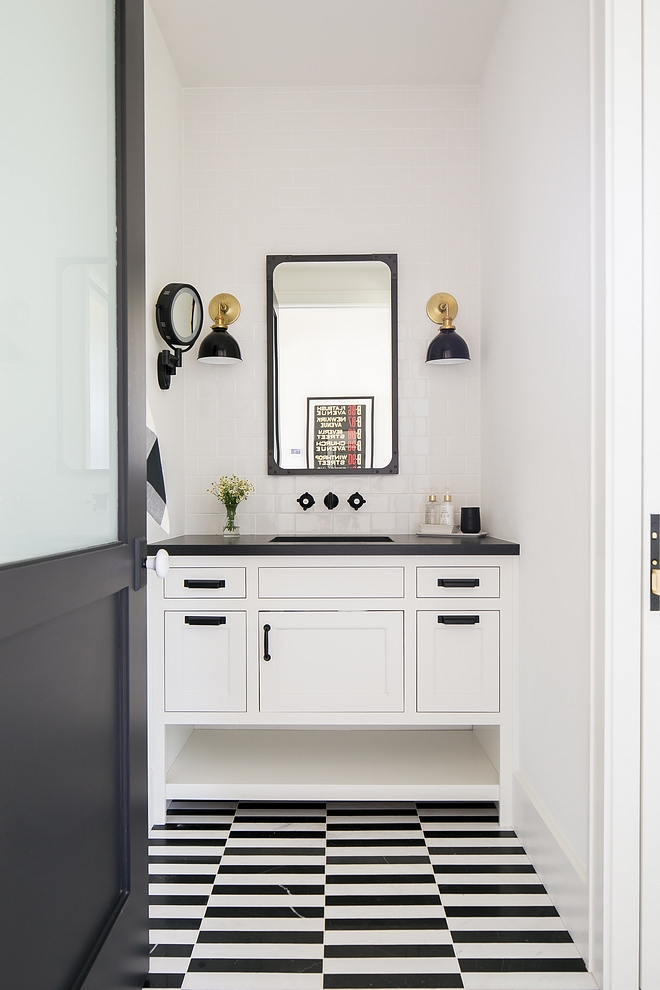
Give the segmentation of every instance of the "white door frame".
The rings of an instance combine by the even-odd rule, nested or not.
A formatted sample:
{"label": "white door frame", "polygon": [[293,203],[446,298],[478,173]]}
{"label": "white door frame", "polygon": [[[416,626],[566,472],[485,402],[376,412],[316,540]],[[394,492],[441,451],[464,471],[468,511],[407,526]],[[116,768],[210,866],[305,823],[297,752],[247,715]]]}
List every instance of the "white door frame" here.
{"label": "white door frame", "polygon": [[660,410],[657,399],[660,376],[660,66],[658,56],[660,49],[660,0],[644,0],[644,54],[643,67],[644,103],[643,108],[644,130],[643,162],[644,166],[644,427],[643,446],[644,466],[643,489],[642,649],[642,669],[641,876],[640,985],[643,990],[660,990],[660,903],[656,894],[660,883],[660,844],[657,838],[660,815],[660,787],[657,782],[660,759],[660,612],[651,612],[649,595],[650,553],[649,529],[651,513],[660,514]]}
{"label": "white door frame", "polygon": [[[644,288],[643,253],[642,35],[644,10],[656,6],[659,0],[593,0],[595,54],[594,131],[594,400],[593,657],[591,848],[590,877],[591,913],[591,968],[605,990],[639,990],[640,719],[643,576],[643,548],[646,531],[642,499],[643,353]],[[600,33],[602,61],[597,51]]]}

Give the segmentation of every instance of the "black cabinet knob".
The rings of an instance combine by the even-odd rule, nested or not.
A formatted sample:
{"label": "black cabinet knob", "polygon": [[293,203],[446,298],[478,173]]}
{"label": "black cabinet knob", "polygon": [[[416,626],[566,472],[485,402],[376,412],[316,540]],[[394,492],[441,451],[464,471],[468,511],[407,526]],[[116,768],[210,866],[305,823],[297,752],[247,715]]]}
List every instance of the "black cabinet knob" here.
{"label": "black cabinet knob", "polygon": [[339,498],[334,493],[330,492],[324,497],[324,504],[326,508],[330,510],[335,509],[339,502]]}

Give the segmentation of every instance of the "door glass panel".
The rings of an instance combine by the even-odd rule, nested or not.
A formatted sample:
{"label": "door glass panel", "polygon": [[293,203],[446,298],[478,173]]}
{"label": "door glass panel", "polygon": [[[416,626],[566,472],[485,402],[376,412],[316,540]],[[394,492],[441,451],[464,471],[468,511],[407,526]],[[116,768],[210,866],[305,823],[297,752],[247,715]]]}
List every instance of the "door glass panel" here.
{"label": "door glass panel", "polygon": [[23,0],[1,6],[0,33],[5,40],[0,67],[0,188],[0,366],[2,370],[0,452],[0,563],[50,555],[116,541],[118,536],[116,345],[115,133],[114,108],[114,4],[108,0],[71,0],[58,5],[49,0]]}

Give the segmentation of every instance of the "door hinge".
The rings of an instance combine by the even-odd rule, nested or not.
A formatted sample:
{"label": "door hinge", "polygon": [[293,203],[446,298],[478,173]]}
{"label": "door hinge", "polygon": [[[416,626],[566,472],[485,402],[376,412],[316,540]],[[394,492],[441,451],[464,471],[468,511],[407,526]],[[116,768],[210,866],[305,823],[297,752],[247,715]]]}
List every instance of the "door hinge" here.
{"label": "door hinge", "polygon": [[147,583],[147,571],[146,567],[147,553],[147,538],[135,538],[134,543],[134,590],[138,591],[145,587]]}

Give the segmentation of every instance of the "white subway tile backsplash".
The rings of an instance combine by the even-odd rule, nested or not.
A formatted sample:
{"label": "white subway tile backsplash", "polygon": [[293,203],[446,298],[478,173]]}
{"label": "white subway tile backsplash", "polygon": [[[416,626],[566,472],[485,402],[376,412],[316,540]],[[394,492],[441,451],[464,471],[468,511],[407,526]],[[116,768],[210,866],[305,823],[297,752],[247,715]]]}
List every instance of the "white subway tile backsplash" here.
{"label": "white subway tile backsplash", "polygon": [[[236,294],[242,303],[242,316],[234,331],[243,351],[244,363],[228,369],[186,362],[186,532],[221,533],[225,511],[205,489],[222,473],[248,476],[257,490],[239,509],[238,519],[244,533],[414,532],[423,517],[423,505],[431,489],[442,493],[448,485],[458,507],[479,502],[479,96],[478,87],[396,87],[223,88],[184,91],[185,279],[195,283],[206,301],[221,290]],[[265,255],[277,253],[397,253],[399,255],[399,379],[400,475],[363,477],[270,476],[266,475]],[[424,315],[427,297],[441,289],[459,298],[458,330],[467,338],[474,361],[468,365],[440,369],[424,365],[425,350],[437,329]],[[359,512],[352,511],[345,500],[356,489],[368,500]],[[296,498],[308,489],[318,503],[306,513],[297,505]],[[340,497],[339,507],[330,513],[322,502],[330,489]]]}

